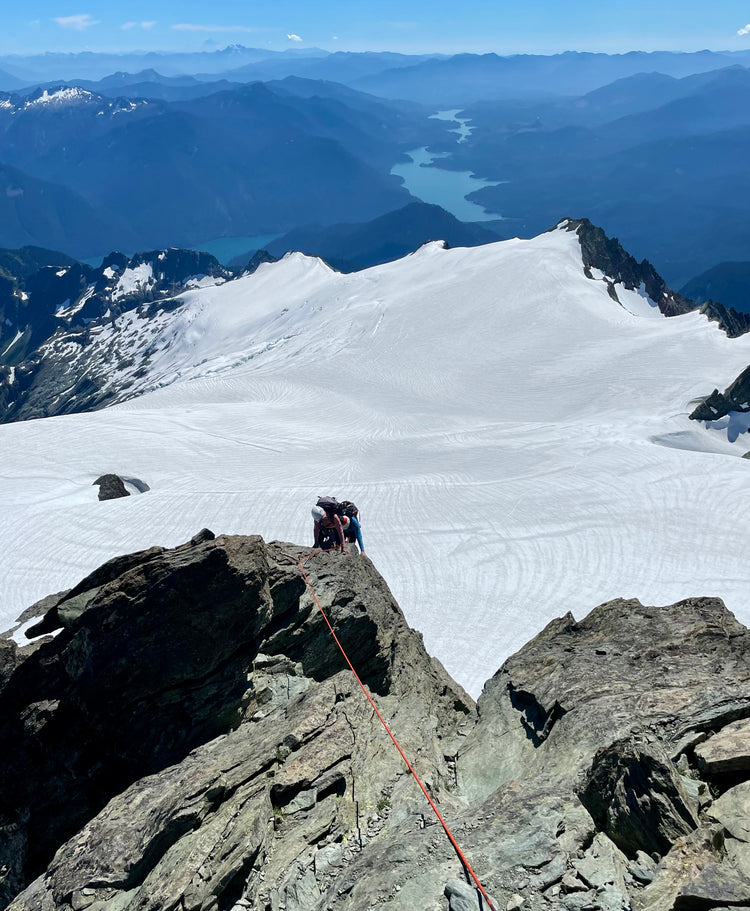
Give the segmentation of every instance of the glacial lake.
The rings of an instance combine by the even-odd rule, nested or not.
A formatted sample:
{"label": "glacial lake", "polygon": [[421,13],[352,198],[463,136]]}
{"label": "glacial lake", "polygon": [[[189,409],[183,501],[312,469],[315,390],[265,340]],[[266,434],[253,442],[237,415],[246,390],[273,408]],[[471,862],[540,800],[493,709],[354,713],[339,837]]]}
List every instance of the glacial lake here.
{"label": "glacial lake", "polygon": [[391,173],[402,178],[404,185],[411,194],[424,202],[439,205],[461,221],[472,222],[497,220],[503,217],[499,214],[489,212],[479,205],[465,198],[468,194],[483,187],[499,185],[503,181],[490,181],[475,177],[470,171],[451,171],[429,166],[437,159],[449,157],[448,153],[429,153],[426,147],[407,152],[412,162],[397,164],[391,169]]}
{"label": "glacial lake", "polygon": [[447,110],[441,111],[429,116],[430,119],[452,122],[458,125],[455,128],[449,131],[458,134],[457,142],[462,143],[466,141],[473,131],[473,127],[469,126],[471,121],[470,118],[461,118],[457,116],[460,112],[460,109]]}
{"label": "glacial lake", "polygon": [[[436,160],[450,157],[450,153],[431,153],[424,147],[407,152],[411,162],[395,164],[390,173],[402,178],[404,185],[412,195],[427,203],[439,205],[461,221],[472,222],[499,220],[503,215],[489,212],[479,205],[466,199],[467,195],[486,186],[497,186],[504,181],[491,181],[476,177],[470,171],[453,171],[431,166]],[[469,119],[456,116],[461,112],[457,109],[436,112],[429,118],[455,123],[456,127],[449,131],[458,134],[457,143],[465,142],[472,131]]]}

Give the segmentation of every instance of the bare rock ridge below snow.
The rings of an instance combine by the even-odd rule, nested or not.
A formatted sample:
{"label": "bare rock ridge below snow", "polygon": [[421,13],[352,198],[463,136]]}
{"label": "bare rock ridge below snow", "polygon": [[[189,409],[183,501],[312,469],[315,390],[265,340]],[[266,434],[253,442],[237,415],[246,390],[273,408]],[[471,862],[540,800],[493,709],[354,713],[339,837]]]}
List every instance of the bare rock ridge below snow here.
{"label": "bare rock ridge below snow", "polygon": [[40,601],[27,646],[0,638],[0,903],[13,911],[200,911],[369,909],[431,911],[483,907],[439,825],[341,657],[305,583],[298,558],[355,666],[499,909],[714,909],[750,905],[750,766],[743,732],[750,723],[750,634],[717,599],[697,598],[660,608],[621,599],[600,605],[579,622],[569,614],[552,622],[489,679],[476,706],[424,649],[420,635],[409,628],[384,581],[366,558],[323,554],[254,536],[215,536],[206,529],[180,548],[155,548],[110,560],[68,592]]}
{"label": "bare rock ridge below snow", "polygon": [[665,316],[670,317],[697,310],[713,321],[730,337],[737,337],[750,330],[750,315],[739,312],[718,302],[709,301],[700,304],[670,289],[648,260],[638,262],[624,250],[617,239],[608,237],[603,230],[585,219],[564,219],[559,225],[578,234],[581,246],[584,269],[588,277],[593,277],[592,269],[598,269],[606,279],[610,296],[618,300],[615,284],[620,284],[631,291],[642,288]]}

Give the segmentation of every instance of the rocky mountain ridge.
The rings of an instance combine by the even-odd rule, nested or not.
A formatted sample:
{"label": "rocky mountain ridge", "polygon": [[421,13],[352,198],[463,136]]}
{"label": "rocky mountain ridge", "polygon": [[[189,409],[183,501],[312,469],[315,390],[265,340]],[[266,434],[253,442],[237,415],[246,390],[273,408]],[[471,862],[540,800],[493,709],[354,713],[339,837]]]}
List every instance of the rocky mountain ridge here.
{"label": "rocky mountain ridge", "polygon": [[590,279],[594,277],[592,269],[599,270],[612,298],[617,301],[616,284],[631,290],[642,289],[665,316],[670,317],[698,310],[710,320],[718,323],[719,327],[730,337],[737,337],[750,331],[750,315],[714,301],[697,302],[669,288],[648,260],[638,261],[623,249],[617,238],[609,238],[602,229],[594,225],[587,219],[566,219],[559,223],[568,230],[576,231],[580,239],[585,272]]}
{"label": "rocky mountain ridge", "polygon": [[[55,253],[34,248],[24,248],[17,251],[7,251],[0,259],[0,405],[9,421],[36,414],[36,401],[53,401],[60,392],[58,372],[50,368],[49,351],[63,352],[74,361],[104,327],[116,325],[119,318],[134,311],[142,312],[147,320],[175,307],[174,298],[188,289],[224,283],[235,275],[208,253],[178,249],[157,250],[128,256],[113,252],[96,268]],[[64,395],[61,411],[93,408],[102,403],[101,384],[80,375]]]}
{"label": "rocky mountain ridge", "polygon": [[[129,259],[121,254],[111,254],[97,271],[83,264],[43,267],[36,275],[10,280],[4,287],[0,275],[0,314],[5,320],[0,339],[0,423],[91,410],[134,397],[172,379],[150,375],[149,366],[154,355],[174,344],[179,330],[172,331],[173,322],[180,319],[187,290],[240,278],[275,258],[261,251],[241,270],[232,273],[207,254],[175,249],[141,254]],[[554,228],[575,232],[580,240],[583,272],[590,280],[603,281],[611,298],[619,302],[616,289],[640,290],[668,317],[698,309],[729,335],[739,335],[750,329],[750,316],[710,304],[700,306],[670,289],[646,259],[639,263],[614,240],[587,219],[564,219]],[[413,235],[410,246],[418,246],[418,235]],[[252,357],[252,350],[240,356]]]}
{"label": "rocky mountain ridge", "polygon": [[750,635],[717,599],[697,598],[661,608],[620,600],[601,605],[579,622],[570,615],[555,620],[489,680],[476,706],[426,652],[368,559],[321,553],[256,537],[216,537],[206,530],[173,551],[157,548],[111,560],[70,591],[41,601],[22,618],[30,644],[0,643],[0,727],[6,748],[0,756],[0,851],[3,897],[12,911],[172,911],[399,909],[463,911],[485,907],[334,645],[302,575],[299,561],[364,682],[421,776],[497,908],[589,910],[728,908],[750,904],[750,836],[746,825],[750,762],[745,739],[750,719]]}
{"label": "rocky mountain ridge", "polygon": [[131,257],[118,252],[109,253],[97,268],[72,259],[64,254],[32,247],[0,251],[0,365],[18,365],[58,331],[81,329],[98,320],[112,320],[139,305],[174,296],[187,289],[226,281],[234,275],[208,253],[174,248],[138,253]]}

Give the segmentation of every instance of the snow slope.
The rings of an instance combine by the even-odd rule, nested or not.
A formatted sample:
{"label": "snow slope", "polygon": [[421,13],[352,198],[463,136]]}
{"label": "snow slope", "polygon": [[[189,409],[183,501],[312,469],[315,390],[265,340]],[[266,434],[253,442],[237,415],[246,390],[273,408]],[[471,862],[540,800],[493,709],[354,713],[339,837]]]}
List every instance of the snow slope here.
{"label": "snow slope", "polygon": [[[750,532],[750,512],[743,507],[750,462],[741,458],[749,443],[687,420],[693,398],[728,384],[750,361],[750,336],[732,340],[698,314],[658,319],[639,293],[618,289],[622,306],[610,298],[604,281],[585,278],[576,235],[560,229],[531,240],[513,240],[478,248],[445,250],[433,243],[403,260],[351,275],[336,274],[319,261],[295,254],[240,280],[185,293],[186,304],[150,329],[148,370],[138,390],[153,390],[99,412],[0,426],[0,504],[6,527],[0,583],[0,627],[7,628],[25,607],[52,591],[69,587],[106,558],[141,547],[181,543],[206,525],[217,533],[251,533],[301,543],[312,541],[310,510],[318,493],[353,499],[360,505],[367,553],[384,575],[412,625],[424,631],[427,646],[474,695],[505,658],[550,620],[570,610],[579,618],[600,602],[623,595],[657,605],[696,595],[720,595],[743,622],[750,622],[746,545]],[[121,500],[98,503],[92,482],[105,471],[145,480],[150,491]]]}

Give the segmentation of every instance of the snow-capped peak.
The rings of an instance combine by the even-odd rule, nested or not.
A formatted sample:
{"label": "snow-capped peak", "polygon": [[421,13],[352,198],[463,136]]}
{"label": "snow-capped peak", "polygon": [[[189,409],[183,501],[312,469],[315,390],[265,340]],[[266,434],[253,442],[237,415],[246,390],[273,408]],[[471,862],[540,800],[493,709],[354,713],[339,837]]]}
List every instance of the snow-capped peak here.
{"label": "snow-capped peak", "polygon": [[50,91],[46,88],[28,98],[23,105],[26,109],[45,106],[60,107],[78,104],[84,104],[99,100],[99,96],[85,89],[73,86],[75,87],[64,87]]}

